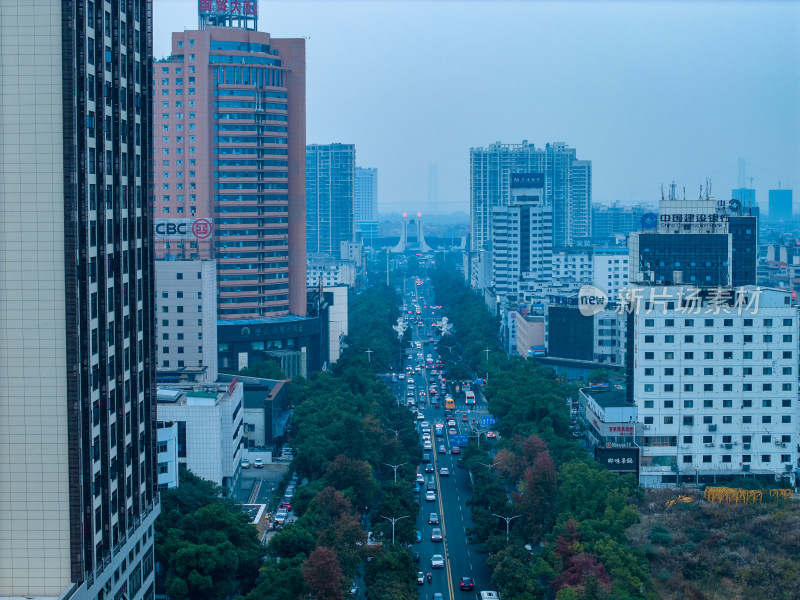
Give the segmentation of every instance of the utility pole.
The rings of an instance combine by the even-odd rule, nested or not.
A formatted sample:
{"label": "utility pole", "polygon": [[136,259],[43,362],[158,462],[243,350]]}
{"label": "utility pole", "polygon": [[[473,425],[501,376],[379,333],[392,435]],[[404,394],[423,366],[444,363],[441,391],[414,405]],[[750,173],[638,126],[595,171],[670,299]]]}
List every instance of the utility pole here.
{"label": "utility pole", "polygon": [[391,522],[392,524],[392,545],[396,544],[395,543],[395,526],[396,522],[405,518],[410,518],[410,516],[404,516],[396,518],[392,518],[381,515],[378,515],[382,518]]}
{"label": "utility pole", "polygon": [[487,365],[486,370],[487,368],[486,375],[486,384],[488,384],[488,378],[489,372],[488,374],[489,368],[489,355],[490,349],[489,351],[488,347],[482,351],[486,353],[486,359]]}
{"label": "utility pole", "polygon": [[368,361],[371,366],[371,353],[375,352],[370,349],[369,349],[365,351],[368,355]]}
{"label": "utility pole", "polygon": [[506,522],[506,543],[508,546],[509,540],[509,533],[510,523],[513,519],[521,517],[523,515],[517,515],[510,517],[508,517],[492,513],[492,515],[502,519]]}
{"label": "utility pole", "polygon": [[394,481],[396,484],[397,480],[397,469],[401,466],[408,464],[408,462],[404,462],[396,465],[387,463],[382,463],[386,466],[393,468],[394,472]]}

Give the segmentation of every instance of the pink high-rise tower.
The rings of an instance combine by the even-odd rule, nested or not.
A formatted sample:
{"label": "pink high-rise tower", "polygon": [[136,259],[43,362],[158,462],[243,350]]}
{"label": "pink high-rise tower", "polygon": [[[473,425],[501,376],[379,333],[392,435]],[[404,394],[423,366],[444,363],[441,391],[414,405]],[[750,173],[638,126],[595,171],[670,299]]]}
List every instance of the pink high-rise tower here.
{"label": "pink high-rise tower", "polygon": [[217,264],[218,316],[220,320],[257,319],[306,314],[305,143],[305,41],[301,39],[278,39],[256,29],[258,7],[256,1],[199,0],[199,30],[172,33],[172,56],[154,63],[154,168],[157,257],[215,259]]}

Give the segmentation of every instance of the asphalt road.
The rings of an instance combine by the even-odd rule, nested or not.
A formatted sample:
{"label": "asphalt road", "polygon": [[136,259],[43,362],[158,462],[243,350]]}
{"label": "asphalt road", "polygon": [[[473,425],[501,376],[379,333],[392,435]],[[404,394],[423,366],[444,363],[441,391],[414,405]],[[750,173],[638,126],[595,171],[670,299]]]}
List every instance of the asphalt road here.
{"label": "asphalt road", "polygon": [[[446,599],[477,598],[480,591],[493,589],[490,581],[491,573],[486,564],[486,555],[477,552],[475,547],[468,545],[466,530],[473,526],[467,502],[472,493],[468,471],[457,466],[458,455],[451,455],[449,437],[446,433],[444,437],[432,436],[434,450],[430,453],[436,473],[424,474],[424,465],[420,465],[419,471],[425,475],[426,482],[435,481],[438,490],[435,502],[425,500],[424,485],[416,525],[422,534],[422,542],[414,545],[412,549],[420,553],[419,571],[432,573],[432,583],[425,583],[419,586],[421,599],[430,600],[437,591]],[[457,433],[468,434],[473,418],[480,422],[480,417],[489,414],[481,397],[475,411],[467,412],[463,400],[457,401],[455,418]],[[427,401],[431,380],[438,382],[438,376],[430,375],[430,370],[423,369],[422,374],[414,374],[416,399]],[[424,404],[420,402],[420,409],[434,432],[434,422],[444,420],[444,405],[442,396],[441,408],[435,410],[432,403]],[[472,577],[474,584],[474,592],[461,592],[459,585],[462,576]],[[394,386],[398,398],[405,400],[407,396],[407,381],[398,381]],[[443,554],[446,567],[432,569],[431,558],[434,554]],[[421,341],[421,336],[430,337],[423,327],[412,326],[412,340]],[[437,354],[433,349],[433,344],[428,342],[417,352],[422,352],[424,358],[430,353],[435,362]],[[442,528],[443,542],[433,542],[430,537],[434,527]],[[431,511],[439,514],[439,525],[433,525],[428,523]],[[422,319],[430,323],[430,314],[422,307]],[[448,451],[442,455],[436,450],[442,442]],[[441,467],[446,467],[451,475],[445,477],[440,474]],[[425,396],[420,398],[419,390],[425,390]],[[464,413],[468,415],[466,423],[461,419]],[[417,359],[415,355],[411,366],[416,366]]]}

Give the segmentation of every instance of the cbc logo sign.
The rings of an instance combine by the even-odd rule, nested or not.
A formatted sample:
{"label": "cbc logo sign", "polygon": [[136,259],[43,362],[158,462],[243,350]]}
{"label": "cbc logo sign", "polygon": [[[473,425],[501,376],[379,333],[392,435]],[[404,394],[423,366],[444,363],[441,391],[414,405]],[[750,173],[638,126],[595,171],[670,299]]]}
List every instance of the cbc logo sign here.
{"label": "cbc logo sign", "polygon": [[155,227],[155,236],[161,238],[194,238],[200,240],[205,239],[211,236],[213,231],[212,224],[209,220],[205,219],[189,220],[191,219],[176,219],[172,220],[161,220],[156,222]]}

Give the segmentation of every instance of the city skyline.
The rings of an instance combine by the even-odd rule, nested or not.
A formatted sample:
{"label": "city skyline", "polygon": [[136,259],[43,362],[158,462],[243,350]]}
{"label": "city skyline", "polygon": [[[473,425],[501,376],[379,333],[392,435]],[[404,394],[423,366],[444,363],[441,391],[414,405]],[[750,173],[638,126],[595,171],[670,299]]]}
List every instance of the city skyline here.
{"label": "city skyline", "polygon": [[[273,2],[261,6],[259,28],[282,37],[307,36],[308,98],[308,143],[350,142],[359,147],[359,162],[381,169],[379,212],[427,212],[429,166],[436,163],[440,212],[467,211],[469,195],[469,147],[528,140],[538,146],[561,140],[594,160],[594,198],[601,203],[657,203],[661,185],[674,181],[691,196],[710,177],[715,195],[726,198],[737,184],[737,160],[744,156],[760,203],[766,201],[770,187],[798,188],[800,156],[800,101],[796,84],[800,61],[793,26],[800,17],[797,3],[614,3],[436,2]],[[169,32],[196,27],[196,16],[177,0],[160,0],[155,6],[155,57],[168,54]],[[473,94],[476,84],[492,87],[492,94]]]}

